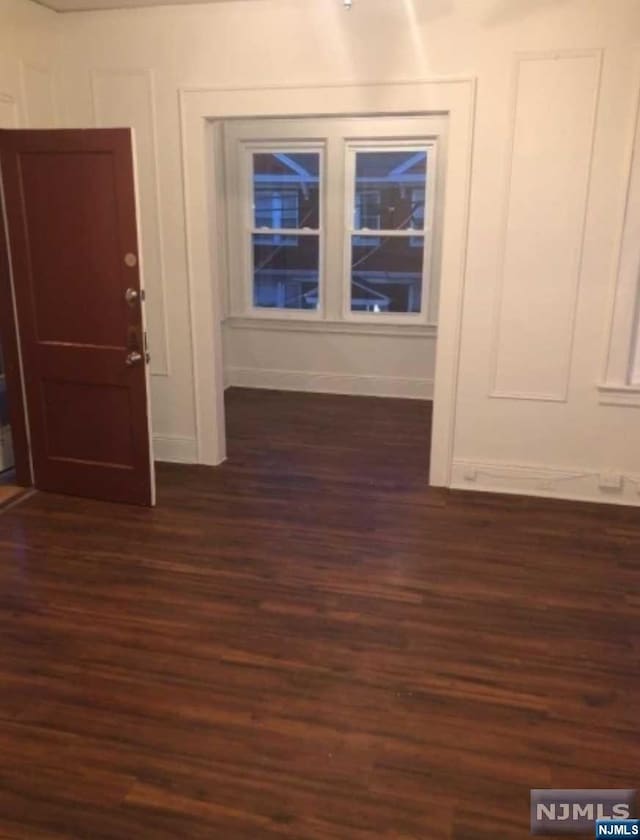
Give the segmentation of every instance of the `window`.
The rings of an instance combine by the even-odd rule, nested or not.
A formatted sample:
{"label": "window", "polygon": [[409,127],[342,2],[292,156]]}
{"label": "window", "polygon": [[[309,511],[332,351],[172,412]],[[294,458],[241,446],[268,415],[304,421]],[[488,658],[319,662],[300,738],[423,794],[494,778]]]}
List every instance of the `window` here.
{"label": "window", "polygon": [[365,147],[348,146],[349,189],[351,193],[351,223],[347,227],[347,251],[349,258],[350,312],[355,313],[372,313],[421,314],[422,307],[426,239],[429,231],[425,229],[425,203],[427,191],[427,162],[430,151],[428,146],[392,146],[386,144],[369,144]]}
{"label": "window", "polygon": [[238,317],[310,320],[350,323],[433,325],[437,302],[438,259],[440,250],[439,227],[441,212],[435,198],[440,178],[435,155],[446,154],[446,117],[363,118],[314,118],[231,121],[225,125],[228,289],[228,314]]}
{"label": "window", "polygon": [[250,230],[253,280],[252,301],[255,308],[306,310],[317,310],[319,303],[320,230],[320,151],[302,152],[291,148],[266,151],[250,150],[252,194],[252,225]]}

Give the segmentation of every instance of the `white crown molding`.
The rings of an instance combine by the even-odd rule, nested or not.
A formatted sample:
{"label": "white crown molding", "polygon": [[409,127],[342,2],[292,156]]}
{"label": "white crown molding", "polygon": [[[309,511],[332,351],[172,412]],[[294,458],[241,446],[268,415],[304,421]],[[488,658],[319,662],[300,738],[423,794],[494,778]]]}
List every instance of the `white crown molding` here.
{"label": "white crown molding", "polygon": [[[415,79],[400,79],[392,80],[388,79],[372,80],[360,82],[354,81],[307,83],[294,84],[288,83],[273,84],[268,82],[262,85],[240,86],[201,84],[184,85],[179,88],[179,94],[202,93],[208,94],[225,93],[253,93],[257,91],[298,91],[355,88],[370,88],[430,85],[445,85],[460,84],[466,86],[471,85],[475,86],[477,77],[465,74],[439,77],[423,77]],[[416,114],[423,113],[423,109],[417,108],[411,112]],[[332,114],[333,117],[341,114]]]}

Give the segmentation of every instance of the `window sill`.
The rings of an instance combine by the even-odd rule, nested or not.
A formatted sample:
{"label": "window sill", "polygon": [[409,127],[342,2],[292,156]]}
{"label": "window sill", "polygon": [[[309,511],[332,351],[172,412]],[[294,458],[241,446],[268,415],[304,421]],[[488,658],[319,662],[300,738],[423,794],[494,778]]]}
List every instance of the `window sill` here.
{"label": "window sill", "polygon": [[618,385],[608,385],[604,384],[598,386],[599,398],[600,404],[607,405],[634,407],[640,407],[640,386]]}
{"label": "window sill", "polygon": [[350,321],[278,319],[274,318],[250,317],[227,317],[223,322],[223,326],[232,329],[291,332],[306,332],[360,335],[392,336],[406,338],[430,338],[435,339],[437,335],[437,325],[398,324],[380,323],[357,323]]}

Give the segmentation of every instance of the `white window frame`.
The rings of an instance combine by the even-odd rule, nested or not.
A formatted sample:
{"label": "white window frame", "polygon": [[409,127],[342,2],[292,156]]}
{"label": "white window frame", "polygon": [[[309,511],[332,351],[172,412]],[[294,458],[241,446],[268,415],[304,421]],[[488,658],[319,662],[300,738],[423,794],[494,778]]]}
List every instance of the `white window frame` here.
{"label": "white window frame", "polygon": [[[222,125],[225,167],[224,180],[225,224],[222,261],[226,265],[225,318],[234,323],[270,320],[293,326],[314,321],[334,331],[354,332],[373,329],[418,331],[431,335],[436,334],[442,247],[444,178],[447,166],[448,117],[441,114],[417,115],[402,114],[390,116],[260,118],[229,120]],[[433,216],[424,223],[431,225],[430,240],[425,258],[426,282],[423,276],[422,313],[350,313],[350,272],[345,271],[346,252],[345,245],[345,199],[349,182],[345,177],[346,145],[351,143],[386,144],[392,148],[430,145],[432,157],[426,164],[432,166],[431,179],[427,170],[427,188],[433,195],[427,211]],[[251,213],[253,201],[252,162],[247,151],[322,151],[321,162],[319,307],[315,310],[253,307],[253,277],[249,230],[253,224]]]}
{"label": "white window frame", "polygon": [[[241,165],[242,215],[242,225],[244,244],[242,248],[242,269],[244,296],[244,309],[249,317],[317,320],[322,317],[324,292],[324,190],[325,152],[324,143],[305,140],[287,140],[286,142],[272,141],[250,141],[242,142],[239,150],[243,160]],[[307,228],[259,228],[255,226],[254,190],[253,175],[253,158],[255,154],[276,152],[284,154],[314,153],[319,155],[319,225],[317,229]],[[295,237],[310,236],[318,239],[318,306],[314,309],[301,309],[278,307],[259,307],[254,305],[253,235],[280,237]]]}
{"label": "white window frame", "polygon": [[[350,140],[345,143],[345,183],[343,290],[343,320],[351,322],[370,323],[427,325],[430,321],[431,311],[430,298],[433,255],[432,240],[434,224],[437,178],[437,140],[413,138],[409,140],[377,139],[373,140]],[[381,151],[426,152],[426,168],[424,228],[420,229],[378,230],[354,227],[356,200],[356,158],[358,153]],[[352,237],[365,236],[378,239],[419,237],[423,239],[423,253],[421,307],[419,312],[397,313],[383,312],[375,313],[351,311],[351,284]]]}

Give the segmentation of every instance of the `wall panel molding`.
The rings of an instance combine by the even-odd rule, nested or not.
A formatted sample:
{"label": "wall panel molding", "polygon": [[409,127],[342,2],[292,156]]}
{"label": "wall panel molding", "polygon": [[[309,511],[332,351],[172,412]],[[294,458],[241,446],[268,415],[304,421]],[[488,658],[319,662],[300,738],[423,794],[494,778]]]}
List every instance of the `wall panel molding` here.
{"label": "wall panel molding", "polygon": [[240,367],[230,367],[225,370],[225,387],[234,386],[243,387],[350,395],[388,397],[428,400],[433,400],[433,380],[414,378],[353,374]]}
{"label": "wall panel molding", "polygon": [[621,399],[616,404],[628,404],[629,391],[633,379],[635,356],[634,339],[637,339],[640,328],[640,50],[636,56],[636,77],[630,119],[630,127],[625,158],[625,187],[619,222],[612,282],[602,378],[602,383],[599,389],[601,402],[607,402],[617,390]]}
{"label": "wall panel molding", "polygon": [[57,102],[55,94],[55,84],[53,71],[47,66],[29,62],[21,61],[20,66],[20,77],[24,122],[25,126],[29,128],[53,128],[59,125]]}
{"label": "wall panel molding", "polygon": [[151,355],[151,375],[156,376],[170,376],[169,330],[166,302],[166,273],[159,176],[155,84],[153,72],[150,68],[137,69],[92,69],[91,74],[91,92],[94,126],[99,127],[133,127],[136,147],[137,171],[140,195],[140,224],[147,300],[146,307]]}
{"label": "wall panel molding", "polygon": [[568,395],[596,123],[602,61],[601,49],[518,53],[515,58],[499,270],[495,301],[489,396],[495,398],[565,402]]}

